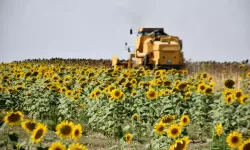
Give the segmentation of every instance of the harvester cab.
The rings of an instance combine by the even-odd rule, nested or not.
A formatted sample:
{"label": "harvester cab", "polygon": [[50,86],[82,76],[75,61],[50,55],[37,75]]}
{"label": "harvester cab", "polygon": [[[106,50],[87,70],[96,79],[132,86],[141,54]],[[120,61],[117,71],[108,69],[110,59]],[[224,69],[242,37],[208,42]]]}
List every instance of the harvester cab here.
{"label": "harvester cab", "polygon": [[[166,69],[180,69],[184,67],[184,63],[183,50],[182,52],[183,45],[182,40],[178,38],[180,37],[168,35],[169,34],[165,33],[163,28],[140,28],[137,32],[136,45],[134,51],[134,53],[130,53],[129,58],[127,62],[120,62],[118,58],[119,57],[113,56],[112,59],[112,66],[115,67],[121,65],[125,66],[130,68],[134,66],[149,68],[151,69],[157,67],[157,68]],[[127,49],[129,53],[131,48],[127,47],[127,43],[124,43]],[[130,34],[133,34],[133,30],[131,28],[130,30]],[[133,60],[134,58],[135,62],[133,64]]]}

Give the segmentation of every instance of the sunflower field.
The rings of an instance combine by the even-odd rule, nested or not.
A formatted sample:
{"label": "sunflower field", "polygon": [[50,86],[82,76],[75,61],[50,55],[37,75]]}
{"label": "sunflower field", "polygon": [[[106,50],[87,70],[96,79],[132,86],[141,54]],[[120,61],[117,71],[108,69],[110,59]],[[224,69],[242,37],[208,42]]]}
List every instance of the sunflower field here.
{"label": "sunflower field", "polygon": [[86,133],[94,131],[119,141],[109,145],[107,149],[119,150],[123,149],[168,150],[187,150],[191,149],[218,150],[250,150],[250,84],[250,70],[241,72],[239,85],[238,87],[234,79],[225,79],[219,89],[215,87],[217,83],[212,75],[206,72],[192,73],[187,70],[149,70],[142,68],[129,69],[120,67],[112,68],[106,65],[87,63],[78,63],[74,61],[67,63],[61,60],[53,61],[36,60],[6,63],[0,64],[0,94],[1,124],[0,133],[1,139],[0,147],[7,149],[29,150],[34,149],[45,150],[82,150],[93,149],[86,141]]}

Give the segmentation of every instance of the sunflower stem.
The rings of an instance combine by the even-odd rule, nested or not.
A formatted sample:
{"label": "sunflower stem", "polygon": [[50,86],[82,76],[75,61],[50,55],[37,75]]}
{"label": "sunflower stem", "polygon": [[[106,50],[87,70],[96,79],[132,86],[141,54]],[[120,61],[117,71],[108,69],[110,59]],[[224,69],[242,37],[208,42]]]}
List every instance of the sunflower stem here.
{"label": "sunflower stem", "polygon": [[8,134],[9,136],[9,126],[8,124],[7,131],[7,139],[6,146],[6,150],[8,150],[9,137]]}

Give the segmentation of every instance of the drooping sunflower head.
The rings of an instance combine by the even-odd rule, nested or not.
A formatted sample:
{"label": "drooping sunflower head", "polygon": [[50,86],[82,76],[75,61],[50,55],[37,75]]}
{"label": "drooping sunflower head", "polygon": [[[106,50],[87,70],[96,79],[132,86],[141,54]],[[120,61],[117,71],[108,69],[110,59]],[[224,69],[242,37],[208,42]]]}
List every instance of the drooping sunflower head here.
{"label": "drooping sunflower head", "polygon": [[167,131],[168,137],[173,138],[178,138],[176,137],[180,136],[182,129],[182,127],[177,124],[174,124],[170,126]]}
{"label": "drooping sunflower head", "polygon": [[22,120],[23,120],[23,116],[22,112],[18,111],[16,112],[10,111],[9,113],[8,111],[4,118],[4,123],[5,121],[8,125],[12,126],[19,125]]}
{"label": "drooping sunflower head", "polygon": [[62,138],[70,138],[72,135],[74,129],[74,125],[73,122],[69,121],[65,120],[67,121],[63,121],[56,126],[56,134]]}
{"label": "drooping sunflower head", "polygon": [[133,137],[131,133],[128,133],[123,136],[125,137],[123,137],[126,143],[131,143],[132,139],[133,139]]}
{"label": "drooping sunflower head", "polygon": [[234,148],[235,148],[239,147],[242,143],[242,134],[241,133],[237,131],[234,131],[232,132],[227,136],[226,141],[229,147]]}
{"label": "drooping sunflower head", "polygon": [[173,115],[174,116],[171,115],[169,116],[165,116],[161,117],[160,122],[163,124],[167,125],[171,123],[175,120],[176,117]]}
{"label": "drooping sunflower head", "polygon": [[154,126],[154,132],[158,134],[158,135],[162,135],[166,133],[165,127],[166,127],[163,123],[159,122],[161,123],[156,123]]}
{"label": "drooping sunflower head", "polygon": [[33,131],[36,127],[37,123],[33,120],[27,120],[23,122],[22,121],[21,125],[24,130],[29,133],[32,133]]}
{"label": "drooping sunflower head", "polygon": [[217,123],[216,127],[215,131],[216,129],[216,133],[219,137],[223,132],[223,129],[222,124],[218,124]]}
{"label": "drooping sunflower head", "polygon": [[48,150],[66,150],[66,146],[62,143],[58,141],[53,143],[52,143],[49,148]]}
{"label": "drooping sunflower head", "polygon": [[182,115],[181,119],[180,120],[180,126],[185,126],[189,125],[190,121],[190,118],[186,115]]}
{"label": "drooping sunflower head", "polygon": [[31,140],[36,143],[39,143],[44,136],[47,132],[47,126],[41,123],[38,123],[36,127],[33,131],[32,133]]}
{"label": "drooping sunflower head", "polygon": [[171,86],[171,81],[167,80],[166,79],[163,83],[164,86],[167,87]]}
{"label": "drooping sunflower head", "polygon": [[74,140],[77,140],[81,138],[82,134],[82,126],[79,124],[78,124],[74,126],[72,137]]}
{"label": "drooping sunflower head", "polygon": [[181,82],[183,83],[178,84],[178,88],[177,86],[178,90],[182,91],[185,90],[186,86],[187,88],[187,84],[185,82]]}
{"label": "drooping sunflower head", "polygon": [[156,91],[153,89],[149,89],[146,93],[146,97],[151,100],[152,100],[156,99],[158,95],[157,91]]}
{"label": "drooping sunflower head", "polygon": [[206,87],[204,91],[205,94],[207,95],[212,94],[213,90],[210,86],[206,86]]}
{"label": "drooping sunflower head", "polygon": [[250,138],[249,138],[243,142],[239,147],[239,150],[250,150]]}
{"label": "drooping sunflower head", "polygon": [[230,89],[235,88],[233,87],[235,83],[233,80],[229,79],[224,82],[225,87],[229,88]]}
{"label": "drooping sunflower head", "polygon": [[88,148],[86,146],[79,143],[75,143],[71,144],[68,148],[68,150],[88,150]]}

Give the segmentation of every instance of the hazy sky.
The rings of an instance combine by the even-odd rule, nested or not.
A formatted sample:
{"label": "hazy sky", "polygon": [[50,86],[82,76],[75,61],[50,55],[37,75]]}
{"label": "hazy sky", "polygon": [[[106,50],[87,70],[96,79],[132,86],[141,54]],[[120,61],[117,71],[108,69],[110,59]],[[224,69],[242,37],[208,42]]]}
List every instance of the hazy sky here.
{"label": "hazy sky", "polygon": [[136,35],[130,35],[129,32],[130,27],[138,28],[143,27],[164,27],[166,33],[177,36],[183,39],[184,47],[183,49],[186,60],[190,58],[195,61],[207,60],[226,61],[238,61],[250,59],[250,0],[0,0],[0,62],[6,62],[31,58],[50,58],[54,57],[69,58],[98,58],[111,59],[114,54],[122,59],[127,59],[129,54],[125,49],[124,43],[128,42],[130,46],[135,46]]}

